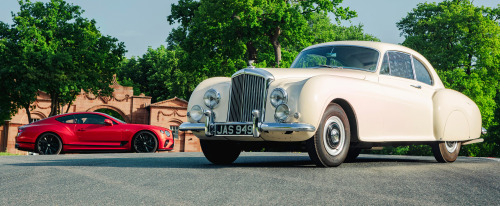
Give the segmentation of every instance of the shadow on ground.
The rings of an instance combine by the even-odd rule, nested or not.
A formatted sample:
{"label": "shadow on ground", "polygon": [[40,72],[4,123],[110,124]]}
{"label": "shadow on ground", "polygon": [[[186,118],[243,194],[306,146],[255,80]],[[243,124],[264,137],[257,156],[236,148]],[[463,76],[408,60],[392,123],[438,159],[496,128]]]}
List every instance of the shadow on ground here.
{"label": "shadow on ground", "polygon": [[[248,156],[250,155],[240,156],[232,165],[216,165],[212,164],[204,157],[198,157],[160,156],[162,157],[150,156],[144,157],[138,154],[134,157],[129,157],[125,158],[121,157],[113,158],[106,157],[102,158],[79,158],[79,155],[74,155],[78,158],[57,158],[62,156],[56,156],[56,158],[46,159],[29,159],[31,162],[8,164],[5,165],[24,167],[57,167],[61,166],[78,167],[112,167],[135,168],[166,168],[211,169],[247,167],[282,168],[307,168],[316,167],[307,155],[292,155],[267,156],[263,155],[255,156]],[[344,163],[340,166],[347,167],[355,167],[359,166],[364,167],[384,165],[394,163],[422,164],[437,163],[427,158],[403,157],[392,157],[384,155],[382,156],[373,155],[366,157],[358,157],[354,162]]]}

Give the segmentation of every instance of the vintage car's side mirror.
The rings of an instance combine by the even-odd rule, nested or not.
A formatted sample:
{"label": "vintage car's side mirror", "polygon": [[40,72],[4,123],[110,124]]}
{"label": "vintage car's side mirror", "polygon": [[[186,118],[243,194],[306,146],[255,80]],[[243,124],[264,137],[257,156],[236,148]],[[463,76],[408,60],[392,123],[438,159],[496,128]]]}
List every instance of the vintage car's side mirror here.
{"label": "vintage car's side mirror", "polygon": [[113,122],[109,119],[105,119],[104,122],[106,126],[112,126],[113,124]]}

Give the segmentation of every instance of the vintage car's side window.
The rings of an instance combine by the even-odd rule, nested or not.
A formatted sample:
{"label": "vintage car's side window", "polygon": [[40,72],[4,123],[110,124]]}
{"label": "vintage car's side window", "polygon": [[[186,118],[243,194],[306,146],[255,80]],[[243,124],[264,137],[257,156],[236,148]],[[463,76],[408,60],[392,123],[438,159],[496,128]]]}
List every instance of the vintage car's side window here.
{"label": "vintage car's side window", "polygon": [[388,74],[386,75],[390,74],[389,69],[389,65],[388,54],[387,52],[384,56],[382,63],[382,65],[381,69],[380,74]]}
{"label": "vintage car's side window", "polygon": [[417,59],[413,58],[413,62],[417,79],[419,81],[429,85],[432,85],[432,79],[428,71],[422,63]]}
{"label": "vintage car's side window", "polygon": [[411,79],[414,79],[414,75],[411,60],[411,56],[408,54],[400,52],[394,52],[390,51],[392,52],[388,52],[388,59],[389,63],[390,75],[400,77]]}

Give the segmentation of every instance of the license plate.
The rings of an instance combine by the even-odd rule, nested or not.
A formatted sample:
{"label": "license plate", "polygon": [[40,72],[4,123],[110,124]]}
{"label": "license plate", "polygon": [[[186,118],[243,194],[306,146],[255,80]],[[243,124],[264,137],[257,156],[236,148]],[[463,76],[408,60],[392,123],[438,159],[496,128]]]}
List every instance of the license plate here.
{"label": "license plate", "polygon": [[252,131],[252,125],[250,124],[217,124],[216,127],[215,135],[218,136],[237,136],[239,135],[250,136],[253,134]]}

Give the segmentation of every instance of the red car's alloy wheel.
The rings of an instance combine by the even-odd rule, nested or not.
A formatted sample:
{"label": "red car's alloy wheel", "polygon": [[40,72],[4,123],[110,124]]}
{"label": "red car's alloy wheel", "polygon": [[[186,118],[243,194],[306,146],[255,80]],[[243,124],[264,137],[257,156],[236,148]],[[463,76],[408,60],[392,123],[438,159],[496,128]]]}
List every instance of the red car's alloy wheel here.
{"label": "red car's alloy wheel", "polygon": [[158,142],[155,135],[153,133],[146,131],[141,131],[135,135],[133,142],[133,148],[135,152],[142,153],[149,153],[154,152],[156,151],[158,146]]}
{"label": "red car's alloy wheel", "polygon": [[60,139],[56,134],[50,133],[46,133],[41,135],[37,141],[36,146],[37,152],[41,155],[56,155],[60,153],[62,149],[62,143]]}

